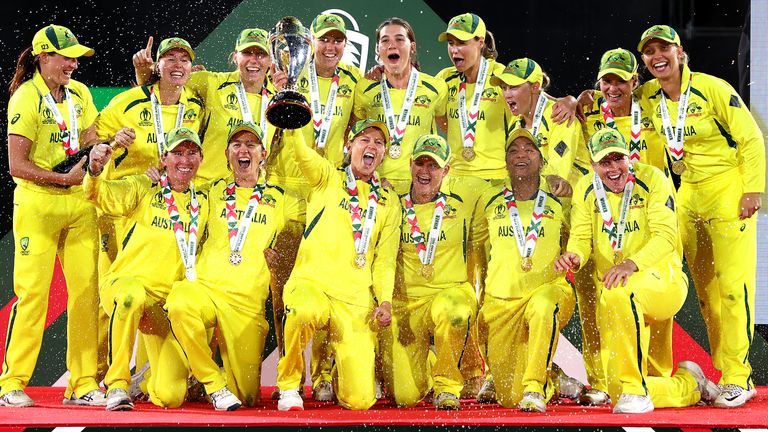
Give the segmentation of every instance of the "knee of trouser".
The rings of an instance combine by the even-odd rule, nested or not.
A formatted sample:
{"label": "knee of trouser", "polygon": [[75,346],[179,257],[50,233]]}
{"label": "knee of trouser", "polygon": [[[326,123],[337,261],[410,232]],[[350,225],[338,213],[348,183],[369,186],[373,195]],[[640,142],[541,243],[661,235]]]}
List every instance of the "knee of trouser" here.
{"label": "knee of trouser", "polygon": [[456,298],[437,300],[432,304],[431,313],[432,320],[436,325],[440,323],[448,323],[454,327],[466,327],[469,321],[473,316],[473,309],[470,302],[460,301]]}
{"label": "knee of trouser", "polygon": [[165,383],[161,386],[156,387],[152,396],[152,401],[155,405],[166,408],[177,408],[181,406],[185,400],[187,387],[185,382],[180,382],[175,384]]}
{"label": "knee of trouser", "polygon": [[531,312],[536,317],[542,317],[551,318],[553,315],[556,309],[559,310],[559,303],[545,296],[532,296],[526,308],[526,313],[530,318]]}
{"label": "knee of trouser", "polygon": [[601,294],[600,308],[607,310],[623,309],[629,300],[631,293],[629,290],[617,287],[612,289],[604,289]]}
{"label": "knee of trouser", "polygon": [[130,280],[115,282],[120,285],[117,288],[114,298],[114,311],[120,315],[129,314],[142,309],[147,299],[146,289],[138,281]]}
{"label": "knee of trouser", "polygon": [[302,301],[288,301],[285,305],[285,317],[286,323],[296,324],[313,322],[319,320],[321,311],[318,309],[317,304],[313,305],[312,302]]}
{"label": "knee of trouser", "polygon": [[199,309],[200,303],[195,296],[189,295],[189,292],[186,288],[187,285],[177,283],[172,290],[167,299],[165,304],[165,308],[168,314],[168,318],[172,321],[179,320],[191,315],[195,315]]}

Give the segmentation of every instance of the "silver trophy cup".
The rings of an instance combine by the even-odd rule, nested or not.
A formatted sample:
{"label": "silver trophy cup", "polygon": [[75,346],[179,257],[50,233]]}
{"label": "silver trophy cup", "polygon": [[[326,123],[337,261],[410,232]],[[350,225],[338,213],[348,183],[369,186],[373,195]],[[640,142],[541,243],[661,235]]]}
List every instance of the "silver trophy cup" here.
{"label": "silver trophy cup", "polygon": [[310,31],[295,17],[289,16],[281,19],[269,33],[269,40],[272,60],[278,71],[284,72],[287,76],[287,83],[284,89],[278,92],[271,100],[266,110],[266,117],[269,122],[279,128],[288,129],[298,129],[309,123],[312,117],[311,108],[307,100],[297,89],[296,83],[303,72],[308,62],[312,60],[312,47]]}

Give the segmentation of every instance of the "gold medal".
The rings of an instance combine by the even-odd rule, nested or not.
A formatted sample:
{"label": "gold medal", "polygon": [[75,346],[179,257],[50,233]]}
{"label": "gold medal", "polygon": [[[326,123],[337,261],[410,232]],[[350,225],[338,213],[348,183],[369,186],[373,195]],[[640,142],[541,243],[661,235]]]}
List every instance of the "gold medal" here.
{"label": "gold medal", "polygon": [[366,258],[365,254],[361,253],[358,253],[355,258],[354,261],[355,266],[362,269],[366,266]]}
{"label": "gold medal", "polygon": [[427,280],[431,281],[434,277],[434,267],[430,264],[423,264],[421,268],[421,275]]}
{"label": "gold medal", "polygon": [[242,261],[242,256],[238,252],[232,251],[229,257],[229,262],[234,266],[235,266],[239,265]]}
{"label": "gold medal", "polygon": [[686,170],[686,166],[684,162],[681,160],[677,160],[672,163],[672,170],[676,175],[680,175]]}
{"label": "gold medal", "polygon": [[467,161],[472,161],[476,156],[474,151],[472,147],[464,147],[462,151],[462,157]]}
{"label": "gold medal", "polygon": [[533,262],[531,257],[523,257],[521,264],[521,267],[524,272],[527,272],[531,270],[533,266]]}
{"label": "gold medal", "polygon": [[621,264],[624,260],[624,258],[622,252],[616,251],[618,252],[614,252],[614,264],[617,265]]}
{"label": "gold medal", "polygon": [[390,146],[388,154],[391,159],[398,159],[401,155],[401,150],[400,145],[394,145],[394,144]]}

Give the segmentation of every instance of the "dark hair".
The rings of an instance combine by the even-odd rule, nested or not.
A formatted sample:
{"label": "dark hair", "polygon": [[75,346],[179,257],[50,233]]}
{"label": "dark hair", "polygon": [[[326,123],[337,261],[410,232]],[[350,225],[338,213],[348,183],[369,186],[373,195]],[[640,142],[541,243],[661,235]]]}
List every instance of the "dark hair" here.
{"label": "dark hair", "polygon": [[484,40],[484,44],[481,50],[481,55],[488,59],[497,59],[498,55],[498,52],[496,47],[495,38],[490,31],[486,31],[485,39]]}
{"label": "dark hair", "polygon": [[[407,21],[398,17],[391,17],[382,22],[377,28],[375,34],[377,44],[378,44],[381,32],[383,28],[389,25],[398,25],[405,28],[408,39],[412,42],[416,43],[415,33],[411,24]],[[410,62],[416,69],[420,71],[421,67],[416,51],[414,50],[410,56]]]}
{"label": "dark hair", "polygon": [[8,85],[9,93],[11,96],[20,87],[23,82],[32,78],[38,67],[38,57],[32,54],[32,46],[30,46],[23,50],[19,56],[14,74]]}

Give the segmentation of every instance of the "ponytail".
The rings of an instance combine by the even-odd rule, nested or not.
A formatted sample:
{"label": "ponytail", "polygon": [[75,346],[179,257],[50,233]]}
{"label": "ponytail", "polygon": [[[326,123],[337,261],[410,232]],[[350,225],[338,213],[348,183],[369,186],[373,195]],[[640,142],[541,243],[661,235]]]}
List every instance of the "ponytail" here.
{"label": "ponytail", "polygon": [[493,35],[490,31],[486,31],[485,39],[484,40],[484,44],[481,50],[481,55],[487,59],[491,59],[495,60],[498,56],[498,52],[496,46],[495,39]]}
{"label": "ponytail", "polygon": [[34,73],[38,66],[38,57],[32,54],[32,46],[30,46],[23,50],[18,58],[14,74],[8,86],[9,94],[12,95],[21,85],[25,81],[32,79]]}

